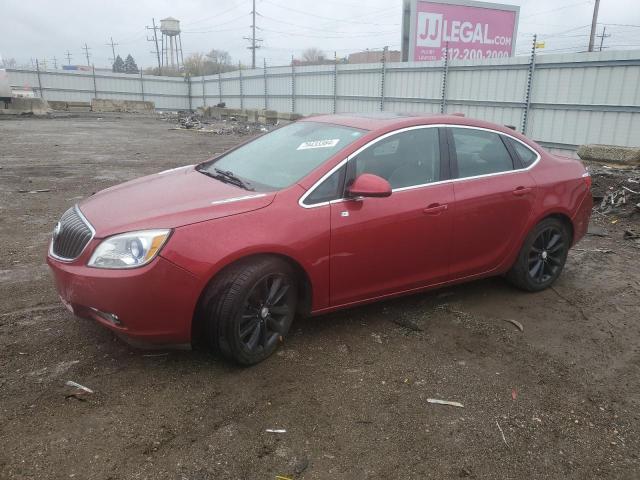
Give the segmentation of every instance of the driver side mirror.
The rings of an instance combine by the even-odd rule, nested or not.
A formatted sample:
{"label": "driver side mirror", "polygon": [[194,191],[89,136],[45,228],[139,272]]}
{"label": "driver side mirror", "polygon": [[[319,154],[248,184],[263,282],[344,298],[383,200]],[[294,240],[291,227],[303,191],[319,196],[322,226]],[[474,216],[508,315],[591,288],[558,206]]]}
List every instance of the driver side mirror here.
{"label": "driver side mirror", "polygon": [[363,173],[355,179],[353,183],[347,188],[347,192],[350,197],[376,197],[374,198],[389,197],[392,193],[392,188],[388,181],[376,175],[365,173]]}

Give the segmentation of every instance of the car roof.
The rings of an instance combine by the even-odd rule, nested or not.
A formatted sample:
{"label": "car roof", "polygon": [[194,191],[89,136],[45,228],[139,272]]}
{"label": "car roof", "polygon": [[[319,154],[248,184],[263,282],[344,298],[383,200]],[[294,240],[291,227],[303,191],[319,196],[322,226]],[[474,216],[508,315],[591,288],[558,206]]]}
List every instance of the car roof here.
{"label": "car roof", "polygon": [[341,114],[319,115],[304,118],[300,121],[309,121],[327,123],[372,131],[380,131],[380,133],[406,127],[421,125],[439,124],[469,126],[489,129],[505,133],[518,138],[530,144],[534,142],[512,129],[506,126],[466,117],[462,114],[436,114],[414,113],[374,112],[370,113],[347,113]]}

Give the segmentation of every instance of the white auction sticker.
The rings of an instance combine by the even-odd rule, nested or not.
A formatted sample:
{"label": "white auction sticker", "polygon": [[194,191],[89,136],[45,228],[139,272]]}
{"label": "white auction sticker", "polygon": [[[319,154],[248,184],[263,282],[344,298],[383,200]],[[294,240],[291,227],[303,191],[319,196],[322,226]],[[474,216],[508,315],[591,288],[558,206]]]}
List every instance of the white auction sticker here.
{"label": "white auction sticker", "polygon": [[339,139],[328,139],[326,140],[319,140],[304,142],[296,149],[298,150],[302,150],[320,148],[330,148],[334,147],[339,143]]}

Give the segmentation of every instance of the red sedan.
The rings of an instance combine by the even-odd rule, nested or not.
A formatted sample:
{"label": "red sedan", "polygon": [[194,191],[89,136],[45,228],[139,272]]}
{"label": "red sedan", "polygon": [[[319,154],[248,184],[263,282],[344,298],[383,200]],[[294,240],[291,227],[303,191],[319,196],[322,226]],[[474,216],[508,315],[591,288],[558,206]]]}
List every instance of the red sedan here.
{"label": "red sedan", "polygon": [[198,165],[172,169],[106,189],[70,208],[55,227],[48,258],[61,300],[75,315],[95,320],[127,338],[145,343],[188,344],[201,338],[222,355],[243,364],[255,364],[272,354],[287,333],[296,313],[313,315],[377,300],[496,275],[505,275],[514,285],[532,292],[549,287],[560,275],[570,247],[586,233],[592,206],[589,175],[580,161],[552,155],[522,135],[502,126],[455,116],[420,116],[380,114],[320,116],[289,124]]}

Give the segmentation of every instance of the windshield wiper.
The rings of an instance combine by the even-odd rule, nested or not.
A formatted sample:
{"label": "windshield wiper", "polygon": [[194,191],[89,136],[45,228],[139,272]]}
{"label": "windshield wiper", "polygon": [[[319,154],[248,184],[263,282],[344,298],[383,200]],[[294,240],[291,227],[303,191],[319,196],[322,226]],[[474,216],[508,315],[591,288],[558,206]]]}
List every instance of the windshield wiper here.
{"label": "windshield wiper", "polygon": [[230,171],[217,168],[214,168],[215,173],[212,173],[205,169],[198,170],[201,172],[211,177],[219,180],[223,182],[232,184],[249,191],[253,191],[256,190],[252,187],[250,182],[243,180]]}

